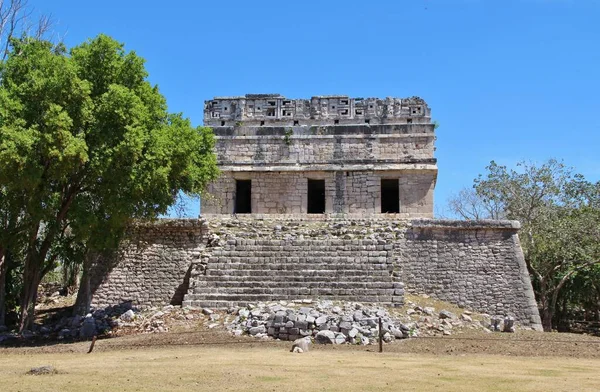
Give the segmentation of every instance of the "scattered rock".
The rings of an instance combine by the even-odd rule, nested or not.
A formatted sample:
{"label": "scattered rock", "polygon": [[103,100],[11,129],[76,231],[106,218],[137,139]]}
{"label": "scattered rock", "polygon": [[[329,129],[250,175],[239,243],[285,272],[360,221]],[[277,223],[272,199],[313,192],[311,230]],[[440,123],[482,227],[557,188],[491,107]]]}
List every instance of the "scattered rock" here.
{"label": "scattered rock", "polygon": [[439,318],[442,319],[456,319],[456,315],[446,310],[441,310],[439,313]]}
{"label": "scattered rock", "polygon": [[336,335],[334,332],[327,330],[323,331],[321,331],[316,334],[315,341],[320,344],[335,344],[336,340]]}
{"label": "scattered rock", "polygon": [[121,315],[120,318],[122,321],[129,322],[134,321],[135,317],[135,313],[130,309]]}
{"label": "scattered rock", "polygon": [[310,338],[300,338],[295,340],[293,344],[292,349],[293,352],[298,352],[293,350],[296,348],[298,348],[303,351],[299,351],[302,352],[308,352],[309,350],[309,346],[311,342]]}
{"label": "scattered rock", "polygon": [[504,323],[502,331],[511,333],[515,332],[514,319],[512,316],[508,316],[504,319]]}
{"label": "scattered rock", "polygon": [[96,323],[94,318],[90,317],[85,319],[79,331],[79,336],[82,338],[87,338],[95,336],[97,333]]}

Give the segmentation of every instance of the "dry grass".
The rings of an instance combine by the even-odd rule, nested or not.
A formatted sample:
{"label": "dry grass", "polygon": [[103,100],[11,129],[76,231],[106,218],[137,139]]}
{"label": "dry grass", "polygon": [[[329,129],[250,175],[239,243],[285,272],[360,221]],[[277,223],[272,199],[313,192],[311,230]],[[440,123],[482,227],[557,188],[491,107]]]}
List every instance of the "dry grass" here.
{"label": "dry grass", "polygon": [[[435,356],[418,354],[380,353],[355,350],[336,350],[331,347],[302,354],[291,354],[282,346],[260,346],[256,347],[207,346],[150,348],[97,352],[88,355],[81,352],[37,353],[24,350],[6,350],[0,353],[0,377],[3,391],[136,391],[183,391],[194,390],[217,391],[234,390],[295,391],[396,391],[400,390],[449,391],[564,391],[568,390],[591,391],[600,388],[600,360],[596,359],[544,357],[540,358],[487,355]],[[52,375],[37,376],[25,375],[30,368],[50,364],[59,372]]]}

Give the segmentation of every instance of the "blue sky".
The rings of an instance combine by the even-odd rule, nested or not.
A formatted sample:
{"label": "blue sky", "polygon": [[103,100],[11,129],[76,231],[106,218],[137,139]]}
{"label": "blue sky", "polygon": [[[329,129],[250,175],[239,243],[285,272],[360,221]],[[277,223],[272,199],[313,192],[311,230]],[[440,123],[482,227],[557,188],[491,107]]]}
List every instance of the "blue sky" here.
{"label": "blue sky", "polygon": [[[359,97],[422,96],[431,106],[433,119],[439,122],[437,148],[439,171],[435,197],[437,209],[442,210],[449,195],[470,184],[491,160],[510,166],[523,159],[541,162],[552,157],[559,158],[594,182],[600,179],[600,0],[469,0],[275,1],[133,1],[29,0],[38,12],[51,13],[56,21],[55,32],[62,35],[68,47],[101,33],[111,35],[146,59],[151,82],[157,84],[167,99],[170,111],[184,113],[196,125],[202,125],[203,101],[218,95],[242,95],[246,93],[279,93],[294,99],[326,94],[346,94]],[[197,208],[191,205],[187,214],[197,214]]]}

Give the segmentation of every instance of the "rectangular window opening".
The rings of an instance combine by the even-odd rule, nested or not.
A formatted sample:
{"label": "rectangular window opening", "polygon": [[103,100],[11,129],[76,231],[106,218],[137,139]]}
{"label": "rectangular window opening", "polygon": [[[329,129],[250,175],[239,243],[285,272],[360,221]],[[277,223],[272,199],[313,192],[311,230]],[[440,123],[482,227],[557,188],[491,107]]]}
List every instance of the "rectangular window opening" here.
{"label": "rectangular window opening", "polygon": [[251,213],[251,180],[236,180],[236,188],[235,199],[234,214],[242,214]]}
{"label": "rectangular window opening", "polygon": [[370,119],[365,119],[365,123],[368,124],[370,124]]}
{"label": "rectangular window opening", "polygon": [[363,110],[361,110],[357,109],[356,111],[355,109],[355,114],[358,115],[363,115]]}
{"label": "rectangular window opening", "polygon": [[348,105],[348,100],[346,99],[340,99],[340,105]]}
{"label": "rectangular window opening", "polygon": [[334,124],[339,124],[339,119],[335,119],[334,122]]}
{"label": "rectangular window opening", "polygon": [[276,106],[276,101],[267,101],[267,105],[270,106]]}
{"label": "rectangular window opening", "polygon": [[290,105],[291,103],[291,101],[287,100],[285,100],[281,103],[285,106]]}
{"label": "rectangular window opening", "polygon": [[308,179],[308,185],[307,212],[310,214],[321,214],[325,213],[325,180],[314,180]]}
{"label": "rectangular window opening", "polygon": [[275,109],[267,109],[267,116],[270,117],[275,117]]}
{"label": "rectangular window opening", "polygon": [[407,121],[407,123],[410,123],[408,124],[412,123],[412,119],[410,118],[408,118]]}
{"label": "rectangular window opening", "polygon": [[345,110],[341,110],[340,113],[339,111],[340,115],[348,115],[348,109],[343,109]]}
{"label": "rectangular window opening", "polygon": [[299,121],[298,120],[294,120],[293,124],[296,126],[300,125],[299,124]]}
{"label": "rectangular window opening", "polygon": [[225,121],[221,121],[221,126],[225,126]]}
{"label": "rectangular window opening", "polygon": [[396,177],[396,179],[381,179],[381,213],[400,213],[399,204],[399,181]]}

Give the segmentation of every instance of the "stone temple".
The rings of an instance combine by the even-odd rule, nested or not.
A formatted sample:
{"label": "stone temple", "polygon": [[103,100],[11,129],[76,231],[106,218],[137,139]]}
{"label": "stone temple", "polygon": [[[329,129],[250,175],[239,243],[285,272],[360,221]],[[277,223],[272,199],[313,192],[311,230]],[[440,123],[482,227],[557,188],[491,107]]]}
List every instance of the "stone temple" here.
{"label": "stone temple", "polygon": [[117,254],[94,263],[90,273],[92,303],[96,308],[126,303],[141,307],[171,304],[188,306],[225,308],[264,301],[302,301],[310,299],[372,303],[393,306],[403,305],[405,294],[425,294],[481,313],[513,316],[519,325],[541,330],[540,318],[518,236],[518,221],[462,221],[433,219],[433,196],[437,175],[437,163],[434,157],[435,128],[428,105],[421,98],[350,98],[346,96],[317,96],[308,100],[290,99],[274,94],[248,95],[241,97],[218,97],[204,103],[205,125],[212,127],[216,136],[216,152],[221,174],[202,198],[200,219],[166,219],[132,225]]}
{"label": "stone temple", "polygon": [[210,196],[203,201],[201,214],[344,214],[350,216],[372,216],[378,214],[395,214],[399,217],[433,217],[433,195],[437,174],[437,167],[434,152],[435,135],[429,107],[422,99],[415,97],[404,99],[351,98],[347,96],[317,96],[310,99],[289,99],[277,94],[248,94],[242,97],[218,97],[204,103],[205,125],[213,128],[217,141],[217,154],[222,177],[209,188]]}

